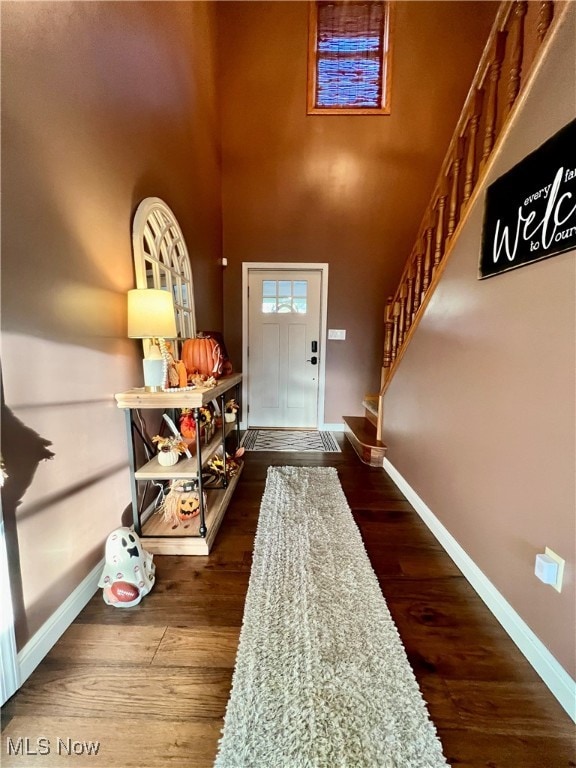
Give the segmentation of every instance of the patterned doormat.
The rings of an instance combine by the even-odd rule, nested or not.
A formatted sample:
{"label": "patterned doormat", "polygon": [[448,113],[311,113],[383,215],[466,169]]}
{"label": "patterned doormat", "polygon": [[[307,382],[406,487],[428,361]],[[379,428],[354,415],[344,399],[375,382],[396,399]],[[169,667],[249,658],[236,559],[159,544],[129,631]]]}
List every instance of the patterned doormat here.
{"label": "patterned doormat", "polygon": [[342,452],[333,434],[326,431],[303,431],[272,429],[249,429],[245,434],[242,440],[242,444],[247,451],[267,451],[300,452],[304,451],[317,452]]}

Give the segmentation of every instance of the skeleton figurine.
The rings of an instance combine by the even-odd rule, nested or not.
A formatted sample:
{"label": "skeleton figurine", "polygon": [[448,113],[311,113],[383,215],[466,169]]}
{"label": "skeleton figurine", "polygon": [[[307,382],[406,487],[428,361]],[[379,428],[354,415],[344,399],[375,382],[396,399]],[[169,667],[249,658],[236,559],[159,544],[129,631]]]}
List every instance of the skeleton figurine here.
{"label": "skeleton figurine", "polygon": [[105,565],[98,585],[103,588],[103,598],[106,603],[118,607],[130,607],[138,604],[144,596],[150,592],[155,582],[155,566],[153,562],[153,556],[142,548],[140,539],[134,531],[127,527],[121,527],[110,533],[106,542],[105,555]]}

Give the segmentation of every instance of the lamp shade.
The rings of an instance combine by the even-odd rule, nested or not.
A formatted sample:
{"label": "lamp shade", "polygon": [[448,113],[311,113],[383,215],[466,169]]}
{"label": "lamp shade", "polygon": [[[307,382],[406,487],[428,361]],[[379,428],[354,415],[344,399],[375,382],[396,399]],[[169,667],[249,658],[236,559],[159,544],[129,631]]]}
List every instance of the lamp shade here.
{"label": "lamp shade", "polygon": [[133,289],[128,292],[128,338],[175,338],[177,334],[173,298],[169,291],[160,289]]}

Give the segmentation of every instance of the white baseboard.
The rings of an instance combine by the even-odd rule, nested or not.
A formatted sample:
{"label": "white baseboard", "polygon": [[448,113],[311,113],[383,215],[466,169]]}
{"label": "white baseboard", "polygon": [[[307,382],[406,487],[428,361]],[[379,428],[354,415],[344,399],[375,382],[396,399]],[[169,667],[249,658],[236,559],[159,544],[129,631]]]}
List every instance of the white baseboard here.
{"label": "white baseboard", "polygon": [[323,424],[318,427],[319,431],[343,432],[345,431],[345,425],[342,421],[341,423],[327,423]]}
{"label": "white baseboard", "polygon": [[489,580],[388,459],[384,459],[383,465],[386,472],[402,492],[484,602],[571,718],[576,722],[576,683],[519,615]]}
{"label": "white baseboard", "polygon": [[104,566],[104,559],[102,559],[54,613],[33,636],[18,654],[18,662],[20,669],[20,684],[22,685],[39,664],[97,591],[98,587],[98,582]]}
{"label": "white baseboard", "polygon": [[20,671],[18,663],[14,629],[13,606],[10,587],[10,578],[9,574],[4,522],[2,518],[2,511],[0,505],[0,706],[4,705],[20,686]]}
{"label": "white baseboard", "polygon": [[[345,431],[345,427],[344,423],[328,423],[326,424],[321,424],[318,428],[319,431],[326,431],[341,432]],[[240,430],[246,430],[249,428],[245,422],[241,420],[240,425]]]}

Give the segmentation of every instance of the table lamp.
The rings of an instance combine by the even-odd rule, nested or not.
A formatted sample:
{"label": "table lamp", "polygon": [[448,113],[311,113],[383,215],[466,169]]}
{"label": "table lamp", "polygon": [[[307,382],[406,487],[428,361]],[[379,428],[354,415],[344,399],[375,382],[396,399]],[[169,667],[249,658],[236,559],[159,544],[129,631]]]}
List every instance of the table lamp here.
{"label": "table lamp", "polygon": [[161,338],[175,338],[177,334],[173,297],[169,291],[160,289],[133,289],[128,292],[128,338],[151,339],[147,346],[143,361],[144,383],[147,391],[158,391],[164,386],[164,363],[158,341]]}

